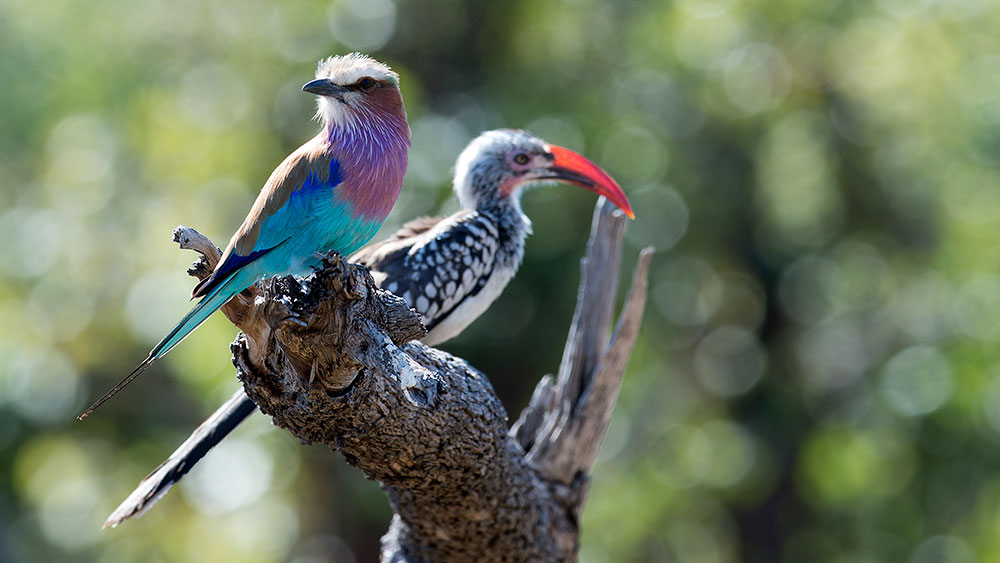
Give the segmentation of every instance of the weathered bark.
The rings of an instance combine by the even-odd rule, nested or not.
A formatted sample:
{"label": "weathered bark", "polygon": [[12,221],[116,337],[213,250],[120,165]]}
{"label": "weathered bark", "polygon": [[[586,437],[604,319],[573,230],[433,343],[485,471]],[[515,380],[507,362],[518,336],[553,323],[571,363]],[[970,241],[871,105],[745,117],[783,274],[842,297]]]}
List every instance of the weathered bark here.
{"label": "weathered bark", "polygon": [[[564,561],[576,559],[579,517],[585,497],[589,470],[606,429],[628,357],[637,336],[644,300],[650,249],[641,253],[631,290],[613,338],[608,342],[625,219],[606,202],[597,208],[576,313],[556,384],[546,375],[513,430],[507,428],[507,415],[485,376],[460,359],[412,340],[425,334],[416,314],[399,298],[376,287],[364,267],[346,263],[335,252],[324,257],[322,268],[301,283],[291,277],[270,280],[227,305],[223,311],[243,332],[232,345],[234,362],[247,395],[280,426],[302,440],[327,444],[381,485],[396,513],[382,542],[383,561]],[[192,275],[205,276],[219,256],[214,243],[184,226],[175,231],[175,240],[205,255],[192,269]]]}
{"label": "weathered bark", "polygon": [[554,385],[550,376],[543,378],[536,387],[529,405],[524,409],[511,431],[526,452],[526,458],[539,475],[554,487],[574,521],[578,520],[583,507],[589,482],[589,469],[593,464],[609,424],[626,365],[638,335],[646,296],[648,268],[653,252],[651,246],[641,250],[631,286],[613,335],[609,338],[618,283],[625,223],[621,214],[610,220],[603,216],[611,207],[605,204],[603,212],[600,205],[596,209],[586,257],[581,262],[582,273],[576,309],[565,347],[557,380]]}

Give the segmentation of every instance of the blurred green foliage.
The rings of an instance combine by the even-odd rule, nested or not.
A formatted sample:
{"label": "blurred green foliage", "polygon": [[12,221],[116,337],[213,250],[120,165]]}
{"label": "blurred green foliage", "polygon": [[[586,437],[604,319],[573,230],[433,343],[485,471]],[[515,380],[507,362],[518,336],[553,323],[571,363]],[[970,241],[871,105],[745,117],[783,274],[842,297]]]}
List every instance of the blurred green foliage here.
{"label": "blurred green foliage", "polygon": [[[257,415],[142,519],[102,533],[102,518],[236,386],[227,348],[235,330],[219,315],[146,376],[83,424],[72,416],[132,367],[187,307],[189,253],[178,251],[168,237],[176,223],[190,224],[224,244],[273,166],[314,132],[312,97],[299,92],[320,57],[355,50],[370,52],[399,70],[414,135],[407,185],[384,232],[417,215],[452,211],[448,177],[456,154],[481,129],[518,126],[589,155],[621,181],[639,214],[628,233],[629,261],[641,245],[656,244],[646,319],[600,459],[583,521],[584,561],[959,563],[1000,560],[1000,28],[1000,6],[992,0],[693,0],[337,1],[189,0],[6,0],[0,4],[0,505],[0,561],[372,561],[391,512],[378,488],[326,449],[302,446]],[[486,316],[447,348],[487,372],[515,417],[540,375],[556,370],[572,308],[593,196],[561,186],[529,192],[523,201],[535,227],[521,273]]]}

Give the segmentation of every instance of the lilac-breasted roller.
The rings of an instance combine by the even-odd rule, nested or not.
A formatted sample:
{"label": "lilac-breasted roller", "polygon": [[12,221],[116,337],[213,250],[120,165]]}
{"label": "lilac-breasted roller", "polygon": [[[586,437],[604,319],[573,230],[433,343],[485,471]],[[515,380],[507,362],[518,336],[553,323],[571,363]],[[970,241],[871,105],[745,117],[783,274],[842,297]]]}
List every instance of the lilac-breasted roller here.
{"label": "lilac-breasted roller", "polygon": [[147,358],[131,373],[77,418],[83,419],[168,352],[238,292],[269,276],[308,274],[319,262],[314,253],[336,250],[347,256],[369,241],[380,228],[397,199],[406,169],[410,132],[396,74],[385,65],[359,53],[332,57],[319,62],[316,79],[302,86],[304,91],[318,95],[318,117],[323,126],[320,132],[286,158],[270,175],[244,222],[231,239],[212,275],[195,286],[191,296],[202,300],[152,349]]}

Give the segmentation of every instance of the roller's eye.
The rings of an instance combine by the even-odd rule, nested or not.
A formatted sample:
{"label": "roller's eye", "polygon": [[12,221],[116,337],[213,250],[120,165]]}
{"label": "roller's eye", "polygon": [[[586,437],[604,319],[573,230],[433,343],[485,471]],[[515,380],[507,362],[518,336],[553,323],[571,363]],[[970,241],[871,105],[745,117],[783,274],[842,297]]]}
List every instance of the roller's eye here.
{"label": "roller's eye", "polygon": [[517,153],[513,158],[513,162],[519,165],[526,165],[530,160],[528,156],[524,153]]}
{"label": "roller's eye", "polygon": [[376,81],[370,78],[365,77],[357,83],[360,88],[364,91],[369,91],[373,89],[377,85]]}

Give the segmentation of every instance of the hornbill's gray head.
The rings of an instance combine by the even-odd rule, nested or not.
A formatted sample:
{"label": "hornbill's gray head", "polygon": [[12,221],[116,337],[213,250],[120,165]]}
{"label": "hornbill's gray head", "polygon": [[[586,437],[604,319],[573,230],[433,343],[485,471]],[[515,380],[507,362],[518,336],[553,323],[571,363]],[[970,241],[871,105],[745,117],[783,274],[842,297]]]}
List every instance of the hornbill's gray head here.
{"label": "hornbill's gray head", "polygon": [[471,142],[458,158],[455,171],[454,188],[462,207],[466,209],[483,209],[509,201],[516,203],[520,188],[530,184],[559,181],[582,187],[606,197],[624,211],[632,219],[634,215],[625,194],[616,182],[599,167],[578,153],[549,143],[523,130],[500,129],[485,132]]}

